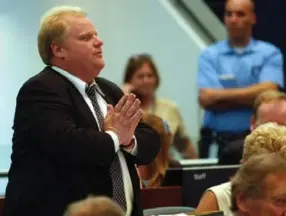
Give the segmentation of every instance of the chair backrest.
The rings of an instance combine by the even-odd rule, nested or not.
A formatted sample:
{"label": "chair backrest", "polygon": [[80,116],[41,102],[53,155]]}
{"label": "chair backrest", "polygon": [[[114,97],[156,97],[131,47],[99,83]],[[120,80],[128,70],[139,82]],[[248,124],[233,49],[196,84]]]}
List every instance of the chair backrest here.
{"label": "chair backrest", "polygon": [[3,205],[5,198],[4,197],[0,197],[0,216],[2,216]]}
{"label": "chair backrest", "polygon": [[169,207],[164,207],[154,208],[146,209],[143,211],[143,215],[145,216],[158,215],[170,215],[174,214],[185,213],[187,214],[193,212],[195,209],[191,207],[177,206],[172,206],[174,207],[167,206]]}
{"label": "chair backrest", "polygon": [[178,186],[174,186],[172,187],[167,187],[149,188],[145,188],[141,190],[140,199],[142,208],[144,209],[160,207],[169,206],[182,206],[182,187]]}

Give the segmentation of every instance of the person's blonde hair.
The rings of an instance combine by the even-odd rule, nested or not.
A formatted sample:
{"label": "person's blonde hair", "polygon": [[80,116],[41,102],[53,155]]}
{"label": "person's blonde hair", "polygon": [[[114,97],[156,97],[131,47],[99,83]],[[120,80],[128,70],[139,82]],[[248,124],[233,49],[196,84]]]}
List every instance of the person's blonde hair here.
{"label": "person's blonde hair", "polygon": [[264,193],[263,189],[265,181],[264,181],[267,176],[271,174],[283,173],[286,174],[286,162],[285,158],[278,153],[268,153],[264,154],[261,154],[253,156],[243,164],[233,177],[231,181],[231,190],[232,210],[237,212],[238,208],[236,200],[238,195],[240,194],[247,199],[252,199],[259,198],[263,197]]}
{"label": "person's blonde hair", "polygon": [[40,29],[38,35],[38,50],[41,58],[43,62],[47,65],[51,64],[52,53],[51,46],[52,42],[62,43],[65,39],[68,34],[69,27],[67,23],[62,17],[69,16],[86,17],[87,13],[82,9],[78,7],[74,6],[59,6],[51,9],[44,14],[41,20],[40,25]]}
{"label": "person's blonde hair", "polygon": [[95,196],[91,196],[87,198],[86,199],[75,202],[69,205],[64,215],[65,216],[124,216],[125,214],[119,205],[109,198],[104,196],[100,196],[96,197]]}
{"label": "person's blonde hair", "polygon": [[145,166],[141,166],[139,167],[146,169],[151,176],[149,180],[148,178],[148,183],[147,187],[157,187],[161,185],[165,176],[167,168],[168,168],[170,160],[169,151],[171,143],[171,133],[166,123],[159,117],[153,114],[149,114],[145,113],[142,119],[144,123],[151,127],[159,134],[160,138],[160,142],[161,146],[160,150],[158,154],[151,164]]}
{"label": "person's blonde hair", "polygon": [[246,138],[244,142],[242,161],[247,161],[251,156],[263,153],[271,153],[275,152],[279,153],[286,161],[286,126],[282,125],[278,125],[277,123],[270,122],[261,125],[254,129]]}
{"label": "person's blonde hair", "polygon": [[268,90],[259,94],[256,98],[253,105],[253,116],[256,120],[257,116],[258,110],[261,105],[264,104],[270,103],[276,101],[286,101],[286,94],[282,92],[280,92],[276,90]]}

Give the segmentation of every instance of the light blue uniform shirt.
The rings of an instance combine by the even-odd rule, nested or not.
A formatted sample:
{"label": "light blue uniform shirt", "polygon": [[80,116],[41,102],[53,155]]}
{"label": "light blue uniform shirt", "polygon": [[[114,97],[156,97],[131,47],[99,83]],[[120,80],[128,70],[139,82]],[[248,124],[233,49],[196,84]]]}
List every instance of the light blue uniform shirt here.
{"label": "light blue uniform shirt", "polygon": [[[210,88],[215,89],[240,88],[264,82],[272,82],[277,84],[281,87],[283,87],[283,63],[281,51],[273,45],[265,42],[252,39],[247,47],[239,51],[231,47],[228,40],[225,40],[212,45],[202,52],[198,64],[198,71],[197,84],[199,89]],[[204,118],[204,127],[208,127],[218,132],[241,132],[249,129],[250,126],[251,108],[240,108],[229,111],[206,111]]]}

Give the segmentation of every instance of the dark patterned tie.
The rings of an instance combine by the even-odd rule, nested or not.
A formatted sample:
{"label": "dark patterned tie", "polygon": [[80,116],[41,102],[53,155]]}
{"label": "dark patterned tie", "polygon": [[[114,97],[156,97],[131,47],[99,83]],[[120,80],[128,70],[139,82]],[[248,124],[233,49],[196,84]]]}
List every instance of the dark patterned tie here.
{"label": "dark patterned tie", "polygon": [[[116,154],[114,158],[113,162],[109,170],[112,181],[113,187],[113,198],[123,209],[126,213],[126,203],[124,187],[122,172],[121,168],[118,154]],[[96,87],[94,83],[86,88],[86,93],[91,100],[94,109],[98,122],[100,129],[103,130],[104,126],[104,119],[98,103],[96,97]]]}

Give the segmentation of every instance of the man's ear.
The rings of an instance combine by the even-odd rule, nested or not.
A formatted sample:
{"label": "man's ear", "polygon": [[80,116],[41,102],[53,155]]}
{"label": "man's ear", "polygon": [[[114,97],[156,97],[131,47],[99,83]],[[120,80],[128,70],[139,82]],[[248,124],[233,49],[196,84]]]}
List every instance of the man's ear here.
{"label": "man's ear", "polygon": [[253,131],[255,127],[256,123],[256,120],[254,116],[252,114],[250,122],[250,130]]}
{"label": "man's ear", "polygon": [[252,23],[253,25],[257,23],[257,18],[256,14],[253,14],[253,19]]}
{"label": "man's ear", "polygon": [[66,55],[66,51],[60,44],[53,41],[51,45],[50,46],[51,50],[53,54],[53,56],[58,57],[56,58],[64,59]]}
{"label": "man's ear", "polygon": [[245,197],[242,193],[238,193],[236,197],[236,204],[239,210],[239,211],[244,212],[248,212],[249,203],[248,202],[249,200],[245,198]]}

